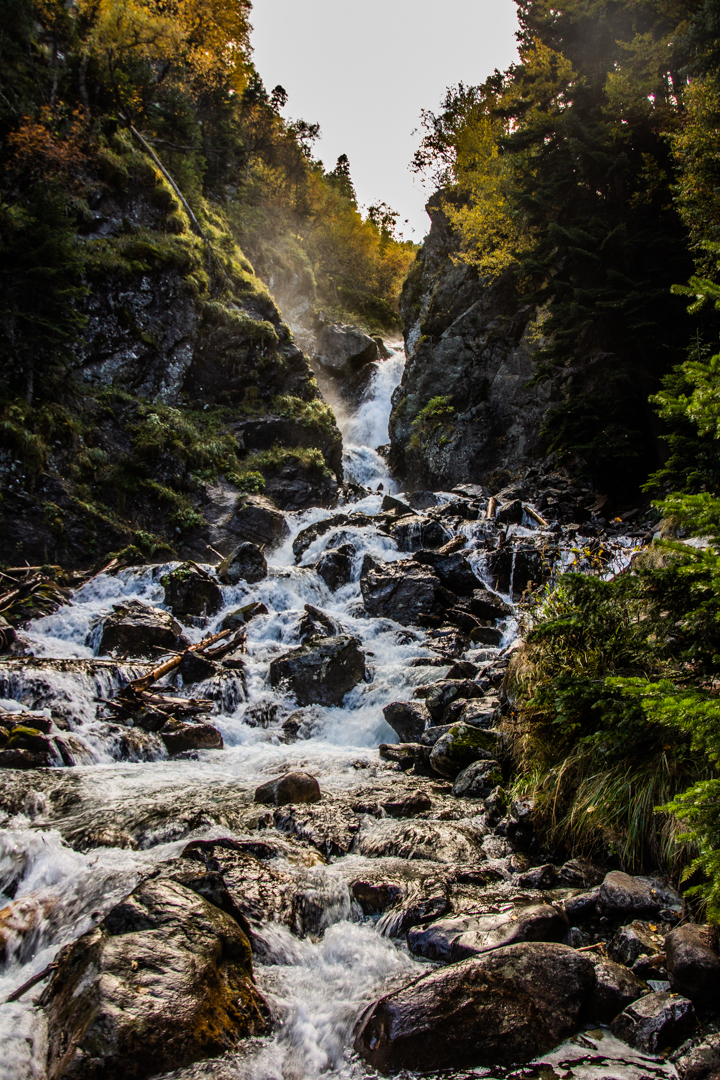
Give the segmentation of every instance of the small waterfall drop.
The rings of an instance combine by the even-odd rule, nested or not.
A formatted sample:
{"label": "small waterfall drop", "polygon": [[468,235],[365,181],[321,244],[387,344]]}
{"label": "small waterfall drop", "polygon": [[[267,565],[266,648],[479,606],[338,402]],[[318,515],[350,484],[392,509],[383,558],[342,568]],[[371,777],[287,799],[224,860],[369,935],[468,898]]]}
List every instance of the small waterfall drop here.
{"label": "small waterfall drop", "polygon": [[395,492],[397,487],[381,454],[376,449],[387,444],[392,395],[401,380],[405,362],[403,349],[400,343],[394,348],[392,357],[379,363],[356,413],[346,419],[338,418],[344,441],[343,465],[346,479],[352,483],[376,489],[382,483],[384,491]]}

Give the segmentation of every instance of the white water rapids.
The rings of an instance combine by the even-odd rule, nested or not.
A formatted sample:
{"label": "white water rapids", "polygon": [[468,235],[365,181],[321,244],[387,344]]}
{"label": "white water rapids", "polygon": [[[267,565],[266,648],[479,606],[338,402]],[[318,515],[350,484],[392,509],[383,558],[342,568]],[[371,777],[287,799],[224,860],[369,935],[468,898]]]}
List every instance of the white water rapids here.
{"label": "white water rapids", "polygon": [[[238,804],[250,804],[255,787],[290,766],[313,773],[324,791],[346,791],[370,781],[391,787],[394,773],[379,766],[377,744],[397,740],[382,716],[384,704],[410,698],[415,687],[442,677],[447,668],[409,664],[433,656],[421,632],[366,615],[360,598],[359,575],[365,553],[386,561],[403,558],[392,539],[372,527],[342,527],[356,548],[353,581],[333,594],[312,567],[324,550],[339,543],[335,528],[314,542],[295,566],[291,541],[303,527],[334,512],[316,508],[288,516],[292,537],[271,556],[269,577],[257,584],[223,588],[224,608],[206,628],[185,627],[192,641],[214,630],[228,611],[257,600],[270,611],[248,624],[247,697],[226,680],[222,689],[199,683],[192,692],[214,694],[218,704],[211,722],[222,732],[225,750],[197,752],[194,759],[117,762],[98,712],[96,698],[113,696],[113,673],[33,669],[5,681],[5,707],[36,706],[44,679],[83,752],[86,765],[57,771],[65,797],[58,811],[43,787],[28,786],[19,812],[0,820],[0,908],[13,899],[20,927],[25,917],[32,930],[19,932],[0,971],[0,1001],[50,963],[60,947],[92,927],[156,865],[179,855],[190,839],[249,835],[213,819],[213,801],[226,802],[230,790]],[[251,1040],[237,1053],[181,1070],[175,1077],[233,1080],[314,1080],[326,1073],[348,1080],[375,1075],[350,1051],[352,1029],[364,1006],[389,988],[422,974],[429,965],[411,956],[402,942],[383,936],[352,900],[336,861],[304,871],[325,912],[315,935],[300,939],[278,924],[266,928],[262,963],[256,962],[257,983],[282,1019],[271,1037]],[[281,721],[298,708],[295,702],[267,686],[268,663],[298,643],[298,625],[307,602],[321,608],[359,639],[367,653],[370,680],[352,689],[342,707],[306,709],[300,739],[291,745],[282,741]],[[113,604],[133,597],[163,607],[161,577],[173,563],[98,576],[77,591],[71,604],[33,623],[26,635],[37,658],[92,659],[97,648],[96,626]],[[347,478],[372,489],[397,490],[376,447],[386,442],[391,393],[401,378],[403,359],[399,353],[382,364],[358,412],[344,424]],[[42,1011],[32,1004],[36,989],[15,1003],[0,1005],[1,1080],[43,1080],[46,1040]],[[628,1048],[597,1032],[583,1044],[570,1044],[554,1063],[584,1056],[622,1059],[621,1072],[585,1061],[566,1074],[578,1077],[672,1075],[670,1069],[652,1070]],[[66,837],[96,827],[120,829],[127,820],[142,824],[139,849],[102,845],[76,851]],[[373,494],[348,508],[378,514],[383,494]],[[512,636],[515,621],[509,620],[506,641]],[[479,549],[473,560],[482,569]],[[488,1069],[471,1074],[490,1077]]]}

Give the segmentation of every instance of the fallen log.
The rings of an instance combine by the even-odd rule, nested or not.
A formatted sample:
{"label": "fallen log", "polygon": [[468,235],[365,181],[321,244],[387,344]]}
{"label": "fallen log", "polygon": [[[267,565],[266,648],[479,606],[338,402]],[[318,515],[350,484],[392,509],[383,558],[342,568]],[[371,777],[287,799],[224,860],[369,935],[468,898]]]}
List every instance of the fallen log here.
{"label": "fallen log", "polygon": [[543,518],[530,504],[523,503],[523,508],[527,514],[528,514],[542,526],[548,528],[550,527],[550,523]]}
{"label": "fallen log", "polygon": [[161,677],[180,665],[184,656],[196,652],[201,654],[209,646],[233,633],[232,629],[226,629],[199,642],[176,654],[143,676],[128,683],[127,688],[137,693],[146,689]]}
{"label": "fallen log", "polygon": [[497,498],[493,496],[489,500],[485,516],[486,520],[494,519],[497,509],[498,503]]}

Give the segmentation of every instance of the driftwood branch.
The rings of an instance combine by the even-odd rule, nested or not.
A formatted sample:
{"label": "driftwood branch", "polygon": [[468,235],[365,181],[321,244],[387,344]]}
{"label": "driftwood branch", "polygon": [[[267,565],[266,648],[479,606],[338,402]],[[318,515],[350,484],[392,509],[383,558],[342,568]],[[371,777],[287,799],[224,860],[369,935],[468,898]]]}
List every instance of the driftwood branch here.
{"label": "driftwood branch", "polygon": [[130,682],[127,688],[137,693],[145,690],[161,677],[180,665],[184,656],[195,652],[202,653],[209,646],[233,633],[232,629],[226,629],[189,647],[182,652],[165,661],[143,676]]}
{"label": "driftwood branch", "polygon": [[528,514],[542,526],[547,528],[550,527],[550,523],[541,516],[538,511],[528,504],[523,503],[523,507],[526,513]]}
{"label": "driftwood branch", "polygon": [[494,518],[497,508],[498,503],[496,498],[494,496],[490,498],[487,507],[485,516],[486,520],[490,520]]}
{"label": "driftwood branch", "polygon": [[9,995],[6,1000],[7,1004],[18,1000],[22,996],[29,990],[40,982],[47,978],[58,965],[56,961],[51,963],[40,972],[33,976],[27,981]]}

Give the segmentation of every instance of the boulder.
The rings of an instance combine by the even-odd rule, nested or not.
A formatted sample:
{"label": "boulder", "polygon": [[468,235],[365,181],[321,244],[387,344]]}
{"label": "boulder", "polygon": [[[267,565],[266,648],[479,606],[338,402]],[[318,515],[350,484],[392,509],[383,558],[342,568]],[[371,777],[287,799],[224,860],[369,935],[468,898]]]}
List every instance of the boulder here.
{"label": "boulder", "polygon": [[240,628],[259,615],[264,615],[268,614],[268,608],[262,603],[258,602],[254,602],[235,609],[224,616],[220,624],[220,630],[228,629],[235,630]]}
{"label": "boulder", "polygon": [[197,894],[171,880],[149,880],[138,887],[126,900],[112,908],[99,925],[60,952],[57,965],[41,998],[49,1024],[47,1080],[140,1080],[234,1050],[241,1038],[268,1033],[270,1026],[268,1007],[252,982],[252,957],[249,941],[236,921]]}
{"label": "boulder", "polygon": [[164,587],[164,602],[174,616],[181,618],[212,616],[220,610],[223,604],[222,592],[218,584],[208,572],[193,563],[185,563],[161,578],[161,583]]}
{"label": "boulder", "polygon": [[213,725],[206,723],[188,723],[174,718],[167,721],[159,731],[168,753],[172,755],[194,750],[223,749],[223,743],[222,735]]}
{"label": "boulder", "polygon": [[458,699],[447,708],[443,718],[449,725],[460,721],[482,729],[489,729],[494,725],[499,704],[497,698],[489,696],[478,699]]}
{"label": "boulder", "polygon": [[416,773],[420,773],[424,775],[432,775],[429,764],[430,748],[420,743],[408,743],[403,742],[392,744],[380,744],[378,748],[379,756],[383,759],[398,764],[403,772],[414,768]]}
{"label": "boulder", "polygon": [[692,1003],[689,999],[667,992],[648,993],[637,1000],[616,1017],[610,1026],[613,1034],[641,1052],[656,1054],[669,1046],[676,1047],[692,1033],[697,1023]]}
{"label": "boulder", "polygon": [[416,790],[407,793],[396,799],[387,800],[382,803],[382,808],[388,817],[399,818],[414,818],[421,813],[428,811],[432,808],[432,801],[426,793],[420,790]]}
{"label": "boulder", "polygon": [[643,877],[634,877],[619,871],[610,871],[599,888],[597,907],[599,915],[615,918],[655,913],[664,908],[681,907],[680,897],[671,888],[656,880]]}
{"label": "boulder", "polygon": [[480,619],[497,619],[504,618],[512,614],[513,608],[498,595],[485,586],[478,587],[477,579],[472,595],[467,601],[470,612]]}
{"label": "boulder", "polygon": [[554,1047],[577,1030],[582,1010],[594,987],[594,971],[591,959],[561,944],[539,943],[520,943],[434,971],[380,999],[366,1010],[356,1030],[355,1048],[370,1065],[381,1072],[475,1068],[485,1066],[505,1066],[525,1062]]}
{"label": "boulder", "polygon": [[218,671],[216,664],[196,652],[188,652],[183,657],[177,669],[183,681],[183,685],[190,685],[213,677]]}
{"label": "boulder", "polygon": [[668,975],[672,990],[691,999],[696,1006],[720,1006],[720,959],[714,946],[716,941],[715,932],[709,927],[687,924],[671,930],[664,941]]}
{"label": "boulder", "polygon": [[413,552],[423,549],[429,549],[441,547],[451,539],[450,534],[442,524],[434,518],[421,515],[415,515],[408,517],[403,517],[393,529],[393,535],[400,551]]}
{"label": "boulder", "polygon": [[390,495],[384,495],[381,505],[381,510],[385,512],[393,512],[399,516],[407,516],[415,514],[413,508],[402,501]]}
{"label": "boulder", "polygon": [[466,596],[471,594],[478,588],[479,580],[462,552],[454,552],[447,554],[440,552],[421,550],[415,553],[414,560],[421,564],[430,566],[438,576],[442,584],[459,596]]}
{"label": "boulder", "polygon": [[366,611],[372,616],[390,618],[404,625],[416,624],[420,617],[439,613],[442,608],[442,587],[438,577],[429,569],[416,564],[401,562],[370,566],[360,580],[363,601]]}
{"label": "boulder", "polygon": [[378,345],[371,337],[358,328],[348,325],[329,324],[321,328],[317,336],[317,358],[325,369],[336,376],[343,376],[351,373],[367,364],[375,362],[379,359]]}
{"label": "boulder", "polygon": [[456,776],[453,787],[453,794],[458,797],[484,799],[488,798],[496,787],[502,784],[502,773],[498,762],[493,760],[481,760],[473,763]]}
{"label": "boulder", "polygon": [[651,955],[657,952],[662,948],[663,938],[656,928],[651,931],[649,923],[636,920],[631,923],[618,929],[609,941],[608,948],[608,954],[612,960],[630,967],[643,955]]}
{"label": "boulder", "polygon": [[267,782],[256,789],[254,799],[256,803],[268,804],[278,806],[294,803],[309,803],[320,802],[321,794],[317,780],[309,774],[302,772],[290,772],[283,776]]}
{"label": "boulder", "polygon": [[309,604],[305,604],[305,612],[299,624],[299,641],[304,644],[317,638],[334,637],[342,634],[342,629],[339,623],[320,609]]}
{"label": "boulder", "polygon": [[481,697],[484,692],[478,683],[468,679],[454,680],[445,679],[424,688],[418,688],[417,696],[424,696],[425,703],[432,719],[437,722],[441,721],[448,706],[458,698],[465,700]]}
{"label": "boulder", "polygon": [[502,737],[496,732],[482,730],[461,722],[452,725],[449,731],[439,738],[434,745],[430,754],[430,764],[433,770],[440,775],[452,779],[474,762],[480,760],[490,760],[495,761],[502,746]]}
{"label": "boulder", "polygon": [[386,721],[396,733],[400,742],[416,742],[420,740],[425,730],[431,723],[430,715],[425,704],[421,702],[393,702],[383,708],[383,714]]}
{"label": "boulder", "polygon": [[359,640],[347,634],[331,637],[321,638],[271,662],[269,670],[270,684],[275,687],[285,684],[301,706],[316,704],[331,706],[341,705],[346,694],[365,677],[365,661]]}
{"label": "boulder", "polygon": [[17,636],[15,628],[2,616],[0,616],[0,653],[9,651]]}
{"label": "boulder", "polygon": [[478,645],[483,645],[496,648],[501,645],[503,633],[500,629],[493,627],[478,626],[470,632],[470,637],[473,642]]}
{"label": "boulder", "polygon": [[501,524],[518,524],[522,521],[523,513],[523,505],[521,499],[514,499],[511,501],[503,504],[497,511],[495,515],[495,521]]}
{"label": "boulder", "polygon": [[260,495],[244,495],[239,498],[233,514],[227,523],[228,530],[239,540],[248,541],[261,547],[266,547],[271,550],[279,546],[290,534],[284,514],[276,508],[270,500]]}
{"label": "boulder", "polygon": [[326,550],[315,565],[315,570],[324,581],[328,588],[333,592],[352,581],[352,564],[354,552],[353,546],[349,544],[343,544],[338,548]]}
{"label": "boulder", "polygon": [[408,946],[412,952],[430,959],[455,962],[521,942],[531,941],[567,943],[570,929],[566,916],[559,910],[549,905],[541,904],[518,908],[504,913],[444,919],[408,932]]}
{"label": "boulder", "polygon": [[267,562],[261,549],[256,544],[246,541],[237,546],[220,564],[218,568],[218,576],[221,582],[227,585],[237,585],[241,580],[251,584],[256,583],[268,576]]}
{"label": "boulder", "polygon": [[377,526],[377,521],[368,515],[357,511],[351,514],[337,514],[313,523],[300,531],[293,541],[292,548],[296,563],[300,561],[307,550],[317,538],[334,529],[340,529],[346,525],[361,527],[373,524]]}
{"label": "boulder", "polygon": [[537,866],[519,874],[517,880],[518,887],[525,889],[540,890],[551,889],[557,887],[559,874],[556,866],[551,863],[547,863],[540,866]]}
{"label": "boulder", "polygon": [[680,1080],[717,1080],[720,1075],[720,1034],[713,1034],[694,1042],[690,1045],[683,1045],[675,1053],[670,1056],[670,1060],[674,1065]]}
{"label": "boulder", "polygon": [[426,510],[438,506],[439,500],[436,494],[431,491],[416,491],[409,495],[407,499],[408,504],[416,511],[421,510]]}
{"label": "boulder", "polygon": [[184,634],[181,626],[169,612],[154,608],[133,599],[125,604],[113,605],[113,614],[106,617],[103,622],[98,649],[98,653],[132,657],[148,657],[158,660],[162,650],[177,651],[186,648],[190,643]]}
{"label": "boulder", "polygon": [[588,1014],[591,1020],[603,1024],[608,1024],[626,1008],[649,991],[646,984],[626,967],[610,960],[597,960],[595,964],[596,984],[588,1006]]}

